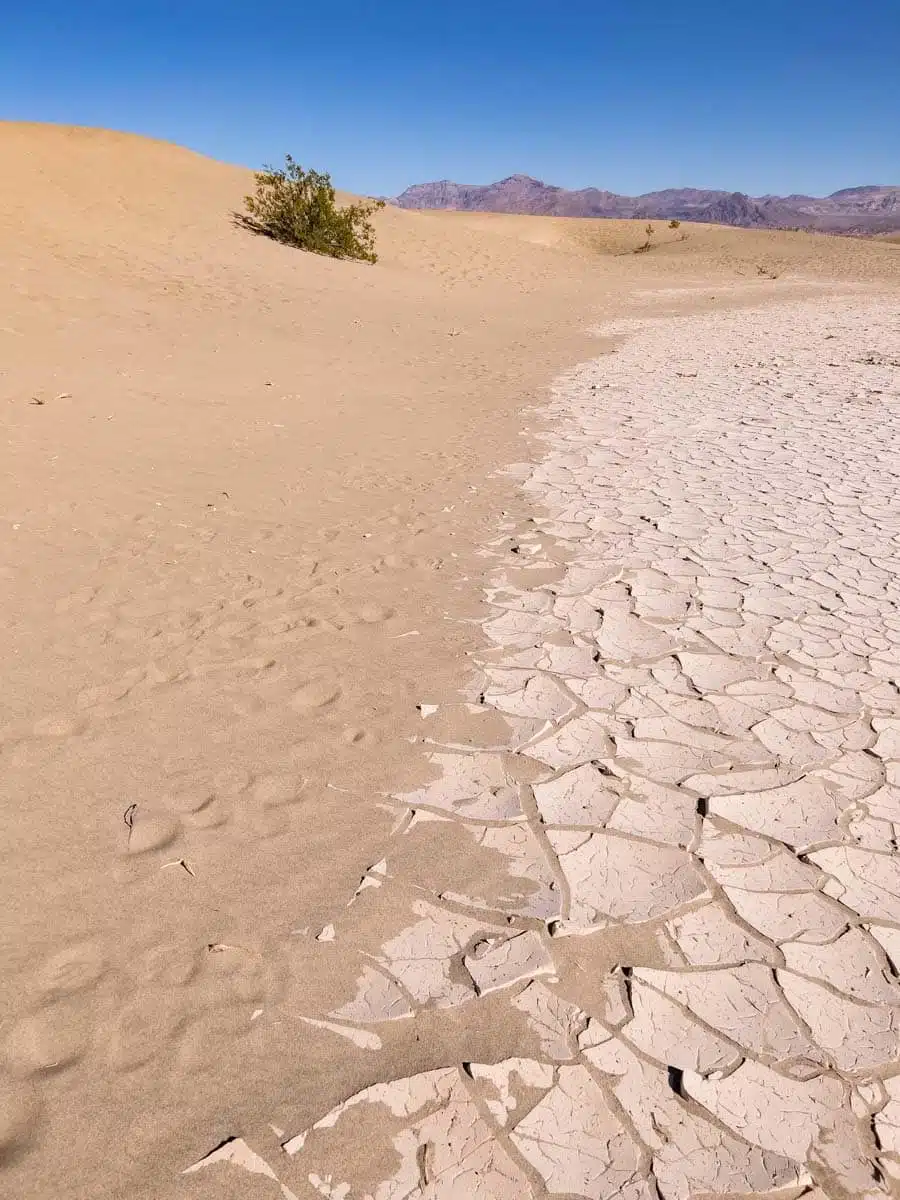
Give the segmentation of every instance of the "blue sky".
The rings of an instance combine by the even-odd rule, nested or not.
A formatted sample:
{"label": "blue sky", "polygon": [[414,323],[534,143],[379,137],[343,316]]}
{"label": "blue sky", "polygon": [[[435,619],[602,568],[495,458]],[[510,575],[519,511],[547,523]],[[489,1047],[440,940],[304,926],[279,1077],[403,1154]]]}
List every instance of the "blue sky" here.
{"label": "blue sky", "polygon": [[3,0],[0,4],[0,117],[107,126],[165,137],[225,160],[256,166],[291,152],[301,163],[330,171],[339,186],[372,194],[394,194],[410,183],[440,178],[483,183],[520,170],[568,187],[592,185],[630,194],[667,186],[724,187],[753,193],[826,192],[859,183],[900,183],[900,0],[736,0],[632,3],[616,0],[458,0],[454,5],[417,0],[299,0],[236,4],[230,0],[87,0],[82,3]]}

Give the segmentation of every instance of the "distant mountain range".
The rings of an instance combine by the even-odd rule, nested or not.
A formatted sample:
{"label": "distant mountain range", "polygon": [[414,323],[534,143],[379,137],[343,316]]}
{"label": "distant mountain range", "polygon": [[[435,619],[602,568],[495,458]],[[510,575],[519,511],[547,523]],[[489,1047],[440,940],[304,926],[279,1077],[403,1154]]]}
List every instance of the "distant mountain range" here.
{"label": "distant mountain range", "polygon": [[752,228],[795,228],[860,235],[900,231],[900,186],[870,185],[843,189],[823,198],[801,195],[751,197],[743,193],[689,188],[663,190],[632,197],[594,188],[571,190],[553,186],[526,175],[517,174],[488,185],[466,185],[444,180],[414,185],[389,202],[406,209],[443,209],[577,217],[658,219],[702,222]]}

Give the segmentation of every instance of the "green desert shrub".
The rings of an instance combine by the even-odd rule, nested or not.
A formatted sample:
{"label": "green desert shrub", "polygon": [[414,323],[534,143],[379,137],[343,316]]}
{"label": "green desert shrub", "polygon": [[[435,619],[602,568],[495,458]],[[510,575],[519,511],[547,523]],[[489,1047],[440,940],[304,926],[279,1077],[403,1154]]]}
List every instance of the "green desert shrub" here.
{"label": "green desert shrub", "polygon": [[306,170],[287,154],[284,168],[265,167],[255,175],[256,192],[245,197],[246,214],[237,214],[239,223],[256,233],[304,250],[337,258],[376,262],[374,227],[370,217],[384,205],[384,201],[361,202],[338,208],[330,175],[313,170]]}

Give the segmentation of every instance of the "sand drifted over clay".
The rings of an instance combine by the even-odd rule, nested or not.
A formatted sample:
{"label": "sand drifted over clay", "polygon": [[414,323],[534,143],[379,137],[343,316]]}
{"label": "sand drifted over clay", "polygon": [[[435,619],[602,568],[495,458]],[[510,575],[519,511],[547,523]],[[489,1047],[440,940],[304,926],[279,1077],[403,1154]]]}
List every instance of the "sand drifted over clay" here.
{"label": "sand drifted over clay", "polygon": [[[547,455],[538,466],[516,468],[535,511],[486,549],[494,565],[471,709],[499,709],[509,723],[511,742],[495,749],[435,744],[427,753],[439,776],[416,791],[397,795],[397,843],[449,828],[504,857],[507,869],[411,901],[412,924],[364,947],[354,997],[326,1015],[352,1033],[377,1033],[424,1012],[474,1010],[499,993],[507,1010],[485,1018],[519,1030],[514,1055],[483,1063],[470,1060],[368,1086],[284,1139],[289,1187],[302,1179],[323,1197],[634,1197],[762,1194],[789,1188],[837,1197],[888,1195],[900,1175],[900,853],[900,606],[897,493],[900,482],[900,342],[892,305],[857,299],[617,325],[622,349],[562,380],[547,417]],[[372,887],[413,890],[390,845]],[[370,891],[335,924],[337,943],[361,948],[357,926]]]}

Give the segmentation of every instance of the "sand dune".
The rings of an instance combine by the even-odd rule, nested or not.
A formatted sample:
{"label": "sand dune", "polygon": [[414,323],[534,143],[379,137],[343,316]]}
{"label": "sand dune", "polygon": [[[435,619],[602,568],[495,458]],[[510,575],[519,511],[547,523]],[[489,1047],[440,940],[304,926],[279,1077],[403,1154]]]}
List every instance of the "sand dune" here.
{"label": "sand dune", "polygon": [[[422,705],[439,704],[426,736],[446,744],[508,747],[509,712],[469,712],[458,690],[471,685],[469,653],[482,647],[484,548],[530,509],[503,464],[539,456],[540,444],[520,438],[558,372],[612,347],[625,334],[590,335],[606,320],[897,292],[900,258],[891,244],[708,227],[655,231],[653,251],[636,255],[644,224],[388,210],[378,215],[380,262],[374,268],[301,254],[244,233],[230,221],[252,175],[165,143],[102,131],[0,123],[0,268],[7,283],[0,318],[0,382],[7,466],[2,477],[5,678],[0,733],[4,859],[0,1103],[3,1186],[12,1196],[278,1196],[281,1183],[225,1165],[181,1175],[226,1139],[240,1137],[265,1166],[292,1135],[371,1084],[520,1055],[525,1018],[514,1024],[503,995],[369,1031],[328,1016],[353,999],[361,958],[442,891],[470,897],[507,870],[499,848],[434,822],[411,850],[393,840],[397,795],[414,794],[440,773],[422,745]],[[346,949],[340,927],[324,968],[322,952],[363,883]],[[294,1195],[318,1195],[299,1166],[287,1164]]]}

